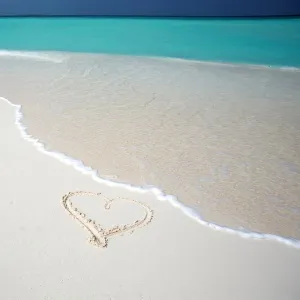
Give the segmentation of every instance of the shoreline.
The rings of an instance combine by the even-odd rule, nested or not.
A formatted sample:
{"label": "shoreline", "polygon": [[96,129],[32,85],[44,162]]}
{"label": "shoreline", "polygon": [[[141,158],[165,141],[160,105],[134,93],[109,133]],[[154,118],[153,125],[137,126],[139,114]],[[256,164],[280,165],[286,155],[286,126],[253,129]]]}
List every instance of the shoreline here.
{"label": "shoreline", "polygon": [[136,193],[143,194],[152,193],[158,201],[166,201],[174,207],[179,209],[182,213],[198,223],[199,224],[217,231],[233,234],[243,238],[257,240],[264,240],[275,241],[288,246],[298,249],[300,249],[300,240],[287,238],[272,234],[253,232],[249,230],[246,231],[238,230],[216,224],[203,220],[199,214],[193,209],[179,201],[176,196],[165,194],[161,188],[149,186],[147,188],[142,186],[135,186],[130,184],[117,182],[107,179],[101,178],[97,171],[88,166],[85,166],[82,161],[74,159],[62,153],[55,151],[48,151],[43,143],[39,141],[39,139],[31,136],[27,131],[25,125],[22,124],[22,118],[23,118],[21,105],[14,104],[7,99],[0,96],[0,101],[3,101],[15,108],[15,124],[20,132],[23,139],[30,142],[39,151],[58,160],[64,164],[72,166],[75,170],[85,175],[87,175],[95,181],[99,183],[104,184],[110,187],[124,188]]}
{"label": "shoreline", "polygon": [[[202,65],[215,66],[213,65],[220,66],[238,68],[261,69],[286,71],[287,72],[300,72],[300,66],[288,65],[276,65],[256,64],[244,62],[234,62],[220,61],[204,60],[200,60],[185,58],[176,57],[160,56],[136,55],[125,54],[109,53],[84,52],[78,51],[69,51],[47,50],[31,50],[21,49],[17,50],[0,48],[0,56],[9,56],[19,58],[47,61],[55,63],[60,63],[68,59],[66,57],[62,57],[63,55],[67,56],[68,54],[72,55],[107,56],[111,56],[119,58],[125,57],[142,58],[156,60],[181,62],[186,64],[191,63]],[[55,55],[57,56],[57,58],[49,57]]]}

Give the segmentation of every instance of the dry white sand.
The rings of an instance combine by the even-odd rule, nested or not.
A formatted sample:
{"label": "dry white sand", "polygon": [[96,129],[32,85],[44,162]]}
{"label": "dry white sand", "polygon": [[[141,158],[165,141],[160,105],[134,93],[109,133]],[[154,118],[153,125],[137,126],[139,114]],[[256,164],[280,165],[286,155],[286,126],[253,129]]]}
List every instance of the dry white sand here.
{"label": "dry white sand", "polygon": [[[131,191],[122,187],[113,187],[95,182],[87,176],[36,149],[32,143],[23,139],[14,121],[16,108],[0,100],[0,134],[1,138],[0,157],[1,166],[0,171],[1,189],[0,212],[0,229],[1,233],[0,252],[0,299],[40,299],[115,299],[142,300],[167,299],[222,299],[239,300],[300,299],[300,250],[273,241],[260,241],[242,238],[236,235],[219,232],[198,224],[165,201],[158,201],[150,192],[144,194]],[[120,197],[136,200],[149,206],[155,215],[151,223],[135,230],[131,235],[127,232],[122,236],[117,235],[109,238],[107,248],[95,247],[88,242],[89,234],[67,213],[62,204],[63,195],[74,191],[100,192],[107,197],[116,199]],[[145,211],[139,204],[117,201],[108,212],[103,209],[104,202],[102,197],[79,196],[74,199],[74,205],[104,226],[109,228],[112,224],[131,223],[138,219],[143,219]]]}

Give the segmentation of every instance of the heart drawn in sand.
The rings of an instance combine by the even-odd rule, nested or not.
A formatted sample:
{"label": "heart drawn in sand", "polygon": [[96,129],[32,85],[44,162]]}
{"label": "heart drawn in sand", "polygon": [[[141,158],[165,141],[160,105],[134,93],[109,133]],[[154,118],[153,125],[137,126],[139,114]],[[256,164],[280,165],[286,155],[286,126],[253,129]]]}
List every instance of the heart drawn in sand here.
{"label": "heart drawn in sand", "polygon": [[98,224],[93,220],[89,219],[84,213],[80,212],[77,208],[73,207],[73,203],[71,202],[71,198],[75,196],[104,196],[100,193],[96,193],[80,191],[75,192],[70,192],[63,196],[62,201],[64,208],[68,211],[70,215],[74,217],[91,235],[90,240],[89,238],[90,243],[98,247],[107,247],[108,239],[114,236],[122,234],[126,232],[131,232],[138,228],[144,227],[146,225],[150,223],[153,217],[153,211],[146,205],[142,203],[135,200],[126,199],[126,198],[109,199],[105,197],[105,202],[104,209],[109,210],[113,202],[118,200],[123,201],[132,202],[143,207],[145,213],[142,218],[135,220],[134,222],[123,225],[115,226],[111,228],[105,228]]}

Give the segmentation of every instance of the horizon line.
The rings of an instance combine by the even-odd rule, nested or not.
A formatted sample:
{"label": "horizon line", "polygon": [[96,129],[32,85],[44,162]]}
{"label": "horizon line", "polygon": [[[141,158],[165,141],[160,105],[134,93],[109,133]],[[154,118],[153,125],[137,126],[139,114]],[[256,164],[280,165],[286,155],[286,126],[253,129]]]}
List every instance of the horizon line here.
{"label": "horizon line", "polygon": [[133,18],[140,19],[145,18],[166,19],[170,19],[174,18],[179,19],[277,19],[296,18],[300,18],[300,14],[290,15],[262,15],[256,16],[258,15],[232,16],[198,16],[194,15],[190,16],[178,15],[123,15],[96,15],[88,14],[84,15],[74,14],[67,15],[63,14],[53,14],[49,15],[45,14],[17,14],[1,15],[0,13],[0,18]]}

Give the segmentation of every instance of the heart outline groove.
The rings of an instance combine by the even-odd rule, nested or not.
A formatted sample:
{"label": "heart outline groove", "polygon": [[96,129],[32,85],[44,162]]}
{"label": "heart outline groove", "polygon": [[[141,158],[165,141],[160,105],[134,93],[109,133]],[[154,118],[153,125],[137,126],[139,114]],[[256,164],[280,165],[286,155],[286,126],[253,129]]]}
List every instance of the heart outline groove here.
{"label": "heart outline groove", "polygon": [[[124,198],[119,197],[116,199],[109,199],[100,193],[87,192],[83,191],[78,191],[74,192],[70,192],[62,197],[62,202],[63,206],[68,213],[81,224],[81,226],[87,230],[90,234],[89,242],[96,247],[107,248],[109,238],[117,235],[121,235],[126,232],[132,232],[137,229],[145,226],[151,222],[153,218],[153,210],[151,209],[145,204],[135,200]],[[144,208],[145,213],[142,218],[135,220],[134,222],[123,225],[119,225],[106,229],[99,224],[96,224],[95,220],[88,219],[84,213],[79,211],[77,208],[73,207],[73,203],[71,202],[71,198],[75,196],[103,196],[105,201],[104,208],[109,211],[113,202],[118,200],[136,203]]]}

